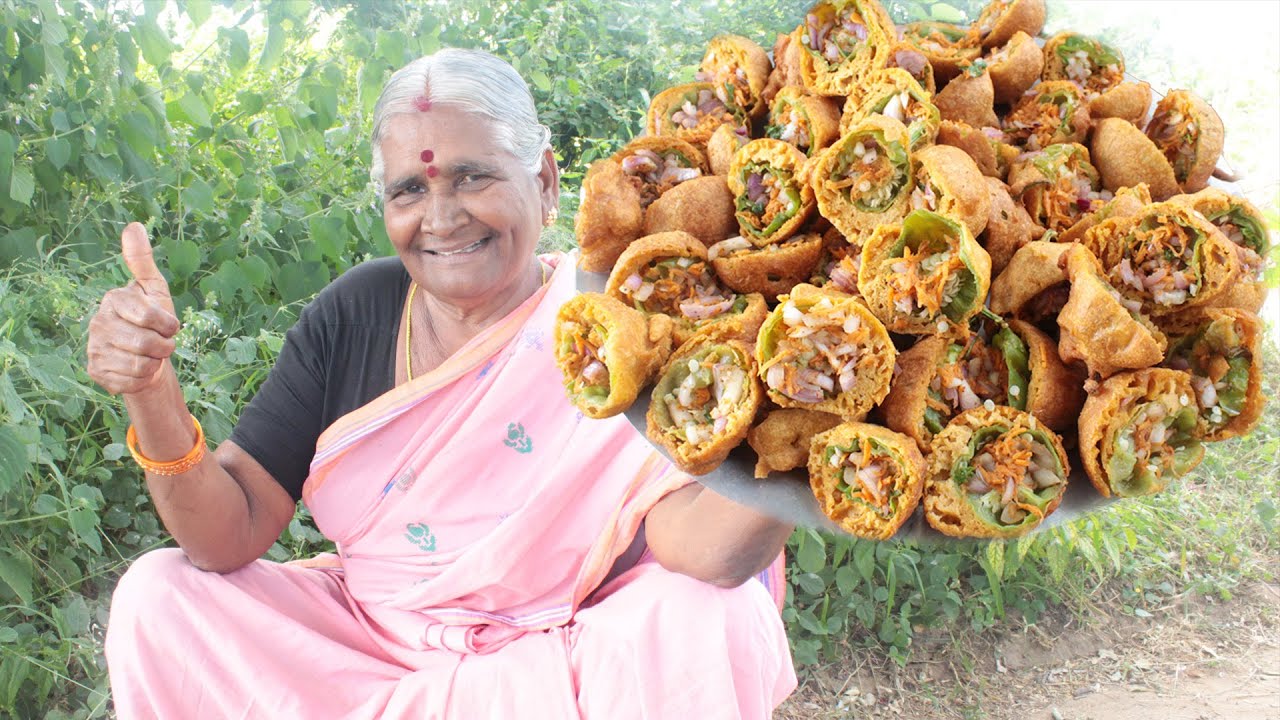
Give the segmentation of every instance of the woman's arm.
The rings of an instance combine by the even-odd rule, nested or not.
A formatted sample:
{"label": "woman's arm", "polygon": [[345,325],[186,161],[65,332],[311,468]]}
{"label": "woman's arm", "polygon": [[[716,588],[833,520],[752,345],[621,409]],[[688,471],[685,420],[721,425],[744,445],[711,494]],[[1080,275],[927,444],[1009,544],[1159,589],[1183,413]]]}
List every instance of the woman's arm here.
{"label": "woman's arm", "polygon": [[[183,458],[196,444],[196,432],[169,357],[175,348],[173,338],[179,328],[167,284],[154,262],[144,228],[135,222],[126,228],[121,238],[125,261],[135,279],[126,287],[108,292],[89,327],[89,375],[110,393],[122,395],[137,436],[140,454],[159,463]],[[292,517],[295,504],[286,491],[248,454],[229,441],[188,471],[168,477],[147,473],[146,482],[163,524],[198,568],[229,573],[257,558],[269,548]]]}
{"label": "woman's arm", "polygon": [[645,524],[647,542],[655,557],[663,567],[722,587],[736,587],[768,567],[782,550],[794,526],[732,501],[697,483],[692,483],[662,498],[648,513]]}

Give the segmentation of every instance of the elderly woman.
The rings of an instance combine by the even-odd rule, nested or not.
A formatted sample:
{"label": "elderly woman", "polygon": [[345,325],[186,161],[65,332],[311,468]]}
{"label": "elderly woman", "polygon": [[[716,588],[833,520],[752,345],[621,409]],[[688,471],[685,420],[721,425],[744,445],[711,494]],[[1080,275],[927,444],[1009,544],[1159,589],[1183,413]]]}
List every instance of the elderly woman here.
{"label": "elderly woman", "polygon": [[[703,489],[657,454],[623,418],[585,422],[564,397],[549,343],[556,309],[576,291],[572,257],[534,255],[541,227],[555,217],[560,186],[547,129],[538,123],[528,88],[509,65],[484,53],[446,49],[395,72],[376,105],[372,143],[374,180],[384,189],[385,227],[399,257],[373,260],[344,274],[311,303],[288,334],[279,360],[228,440],[209,455],[169,360],[179,322],[142,226],[133,223],[122,233],[123,254],[135,282],[107,294],[90,327],[89,372],[108,391],[122,395],[133,425],[127,438],[163,521],[181,548],[148,553],[126,572],[114,595],[105,649],[119,718],[766,718],[796,684],[785,636],[770,590],[753,578],[776,559],[791,528]],[[258,559],[287,525],[300,497],[339,552],[304,563],[280,565]]]}

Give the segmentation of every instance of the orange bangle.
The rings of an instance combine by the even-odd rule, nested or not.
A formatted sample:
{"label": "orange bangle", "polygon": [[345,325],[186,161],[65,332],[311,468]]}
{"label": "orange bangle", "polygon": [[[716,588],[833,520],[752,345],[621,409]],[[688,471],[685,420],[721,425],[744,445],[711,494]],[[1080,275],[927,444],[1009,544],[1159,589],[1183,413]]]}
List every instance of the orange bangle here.
{"label": "orange bangle", "polygon": [[138,447],[136,432],[133,424],[128,428],[126,436],[126,446],[134,459],[146,472],[161,476],[172,476],[184,473],[192,469],[202,461],[207,451],[205,437],[200,424],[195,417],[191,416],[197,435],[194,447],[183,457],[173,461],[165,462],[157,462],[149,459],[142,455]]}

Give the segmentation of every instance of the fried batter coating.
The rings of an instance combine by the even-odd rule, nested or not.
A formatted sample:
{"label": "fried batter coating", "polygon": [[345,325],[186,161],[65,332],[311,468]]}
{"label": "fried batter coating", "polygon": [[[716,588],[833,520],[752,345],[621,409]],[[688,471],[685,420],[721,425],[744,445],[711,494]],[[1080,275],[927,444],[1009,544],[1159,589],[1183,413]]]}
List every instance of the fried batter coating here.
{"label": "fried batter coating", "polygon": [[[984,233],[977,239],[991,257],[993,276],[997,276],[1004,271],[1014,253],[1028,243],[1041,237],[1045,231],[1034,222],[1023,206],[1012,199],[1006,185],[995,177],[983,177],[989,196],[989,206],[988,221]],[[995,288],[994,281],[991,292],[994,296]]]}
{"label": "fried batter coating", "polygon": [[729,125],[722,125],[713,132],[706,145],[706,153],[711,174],[721,176],[727,176],[733,157],[737,150],[747,143],[750,139],[745,127],[736,127]]}
{"label": "fried batter coating", "polygon": [[993,111],[994,99],[994,88],[991,75],[985,69],[984,65],[976,63],[962,68],[960,73],[945,86],[933,99],[943,119],[955,122],[962,122],[974,127],[1000,127],[1000,120]]}
{"label": "fried batter coating", "polygon": [[1075,142],[1049,145],[1044,150],[1022,154],[1010,167],[1009,178],[1010,194],[1019,200],[1036,223],[1047,230],[1062,232],[1071,227],[1086,214],[1102,207],[1112,197],[1110,192],[1103,191],[1098,172],[1091,163],[1088,150]]}
{"label": "fried batter coating", "polygon": [[801,176],[806,163],[805,155],[793,146],[780,140],[766,138],[750,141],[736,153],[727,179],[729,188],[733,194],[737,221],[742,236],[759,247],[781,241],[794,234],[814,211],[813,189]]}
{"label": "fried batter coating", "polygon": [[809,450],[813,436],[840,424],[841,418],[827,413],[795,408],[783,408],[768,412],[764,419],[749,430],[747,441],[758,456],[754,471],[755,478],[764,478],[773,472],[783,472],[806,466],[810,454]]}
{"label": "fried batter coating", "polygon": [[858,281],[859,290],[873,312],[888,328],[896,332],[919,335],[946,332],[948,327],[964,325],[983,308],[990,283],[990,258],[962,223],[940,214],[919,210],[911,213],[900,224],[882,225],[874,231],[864,247]]}
{"label": "fried batter coating", "polygon": [[1007,174],[1009,166],[1020,152],[1017,148],[1003,142],[1004,134],[998,127],[975,128],[967,124],[944,120],[940,126],[937,140],[938,144],[956,147],[966,152],[975,162],[982,173],[987,176],[1003,180]]}
{"label": "fried batter coating", "polygon": [[1136,127],[1128,121],[1116,118],[1105,118],[1096,124],[1092,140],[1092,156],[1101,176],[1104,187],[1113,192],[1142,183],[1146,184],[1153,199],[1159,201],[1179,193],[1180,189],[1172,167],[1154,143]]}
{"label": "fried batter coating", "polygon": [[1091,127],[1088,106],[1079,87],[1068,81],[1044,81],[1034,88],[1017,104],[1005,119],[1003,127],[1011,142],[1021,145],[1030,151],[1039,150],[1053,144],[1083,142]]}
{"label": "fried batter coating", "polygon": [[922,149],[912,156],[915,186],[910,199],[911,210],[923,209],[937,212],[962,222],[976,238],[986,229],[990,212],[991,197],[982,174],[970,156],[960,149],[946,145],[934,145]]}
{"label": "fried batter coating", "polygon": [[759,249],[741,237],[732,238],[712,247],[710,252],[711,262],[722,282],[728,287],[740,293],[761,293],[769,303],[775,302],[778,296],[788,293],[796,285],[810,279],[823,252],[823,237],[815,233],[806,233]]}
{"label": "fried batter coating", "polygon": [[1093,377],[1106,378],[1122,370],[1152,367],[1161,361],[1167,348],[1167,338],[1141,311],[1141,304],[1124,298],[1106,279],[1102,264],[1083,244],[1071,244],[1060,261],[1071,284],[1069,299],[1057,317],[1060,330],[1059,353],[1064,362],[1083,361]]}
{"label": "fried batter coating", "polygon": [[962,67],[977,59],[982,51],[971,42],[967,28],[949,23],[930,21],[907,23],[901,28],[902,40],[918,49],[926,58],[933,69],[938,86],[944,86],[959,74]]}
{"label": "fried batter coating", "polygon": [[847,98],[839,123],[840,132],[846,133],[864,119],[873,115],[890,117],[905,124],[909,135],[909,147],[913,150],[932,144],[937,134],[941,119],[938,109],[932,102],[933,96],[927,91],[905,70],[894,68],[879,71],[870,75],[861,91]]}
{"label": "fried batter coating", "polygon": [[765,111],[767,103],[761,96],[773,67],[763,48],[750,39],[737,35],[727,34],[712,38],[700,65],[699,79],[715,84],[717,97],[728,105],[744,108],[750,117],[757,117]]}
{"label": "fried batter coating", "polygon": [[643,214],[640,191],[634,186],[623,172],[620,163],[607,158],[592,163],[582,183],[582,200],[575,221],[575,233],[580,250],[578,265],[583,270],[591,272],[609,272],[619,256],[633,240],[640,236],[643,226]]}
{"label": "fried batter coating", "polygon": [[1046,16],[1046,0],[993,0],[983,10],[973,25],[973,31],[980,41],[982,49],[1004,46],[1020,31],[1032,37],[1038,36],[1043,28]]}
{"label": "fried batter coating", "polygon": [[1059,261],[1072,245],[1037,240],[1032,241],[1015,251],[1004,270],[992,282],[989,293],[991,310],[1001,316],[1022,316],[1024,308],[1040,295],[1056,287],[1067,283],[1067,276]]}
{"label": "fried batter coating", "polygon": [[1064,80],[1074,82],[1091,95],[1106,92],[1122,82],[1125,68],[1123,57],[1119,51],[1093,38],[1069,31],[1062,31],[1045,42],[1043,79],[1049,81]]}
{"label": "fried batter coating", "polygon": [[1146,183],[1140,183],[1131,187],[1123,187],[1118,190],[1113,198],[1099,209],[1082,217],[1073,225],[1058,236],[1058,241],[1063,243],[1078,242],[1083,240],[1087,231],[1102,221],[1112,218],[1132,217],[1141,213],[1153,201]]}
{"label": "fried batter coating", "polygon": [[930,457],[924,497],[925,519],[935,530],[954,537],[1011,538],[1025,535],[1043,522],[1060,505],[1070,473],[1070,465],[1060,437],[1027,413],[1008,407],[977,407],[956,417],[935,439]]}
{"label": "fried batter coating", "polygon": [[1086,396],[1084,389],[1086,378],[1082,372],[1065,364],[1060,357],[1057,344],[1046,334],[1030,323],[1019,319],[1009,319],[1008,325],[1028,347],[1030,378],[1025,410],[1056,432],[1064,432],[1074,425]]}
{"label": "fried batter coating", "polygon": [[1152,100],[1152,90],[1150,85],[1145,82],[1123,82],[1089,100],[1089,115],[1096,120],[1107,118],[1117,118],[1129,121],[1135,125],[1141,125],[1145,119]]}
{"label": "fried batter coating", "polygon": [[808,94],[802,87],[789,87],[781,90],[775,97],[770,108],[768,123],[765,128],[766,137],[781,140],[793,145],[810,157],[828,146],[840,137],[840,113],[832,99]]}
{"label": "fried batter coating", "polygon": [[1163,368],[1150,368],[1115,375],[1103,382],[1086,400],[1079,421],[1079,451],[1085,471],[1094,486],[1102,496],[1137,497],[1161,492],[1173,479],[1184,475],[1201,462],[1204,450],[1198,439],[1198,415],[1189,373]]}
{"label": "fried batter coating", "polygon": [[804,84],[812,92],[820,95],[844,97],[852,94],[869,73],[884,65],[884,58],[896,34],[892,21],[878,0],[821,0],[810,8],[799,31],[801,71]]}
{"label": "fried batter coating", "polygon": [[1157,104],[1151,121],[1146,128],[1146,134],[1162,152],[1173,168],[1176,177],[1184,192],[1195,192],[1205,187],[1222,152],[1224,140],[1224,129],[1219,115],[1203,100],[1188,90],[1175,90],[1170,92]]}
{"label": "fried batter coating", "polygon": [[900,121],[874,114],[851,127],[841,139],[821,153],[810,166],[809,176],[821,214],[847,237],[905,217],[912,185],[908,130]]}
{"label": "fried batter coating", "polygon": [[761,327],[756,345],[756,356],[769,398],[783,407],[795,407],[832,413],[851,420],[859,420],[888,393],[896,352],[885,328],[860,301],[837,291],[800,284],[790,294],[779,298],[779,304]]}
{"label": "fried batter coating", "polygon": [[726,124],[736,127],[748,125],[748,118],[742,109],[728,106],[716,96],[716,87],[710,82],[694,82],[670,87],[653,97],[647,116],[647,131],[650,136],[672,136],[695,145],[704,145],[718,126]]}
{"label": "fried batter coating", "polygon": [[739,295],[723,288],[707,258],[707,247],[692,235],[679,231],[671,231],[639,238],[620,256],[606,284],[607,294],[647,314],[662,313],[673,320],[672,336],[675,346],[681,346],[696,333],[714,327],[719,337],[753,338],[768,311],[763,298],[759,294]]}
{"label": "fried batter coating", "polygon": [[804,30],[803,26],[788,34],[778,34],[774,45],[772,54],[774,65],[761,96],[766,103],[771,103],[777,94],[786,86],[804,87],[800,55],[804,50],[800,38]]}
{"label": "fried batter coating", "polygon": [[734,216],[734,200],[723,176],[705,176],[686,181],[666,192],[646,210],[643,234],[648,235],[675,230],[684,231],[698,238],[703,244],[710,246],[734,234],[737,229],[737,222]]}
{"label": "fried batter coating", "polygon": [[589,417],[599,419],[622,413],[634,402],[641,388],[646,387],[671,351],[670,323],[651,325],[642,313],[604,294],[584,293],[571,298],[558,311],[554,332],[557,366],[561,369],[570,401]]}
{"label": "fried batter coating", "polygon": [[663,448],[679,468],[693,475],[704,475],[715,469],[746,436],[760,403],[761,395],[755,364],[750,348],[740,341],[700,337],[678,348],[661,371],[646,415],[647,437]]}
{"label": "fried batter coating", "polygon": [[1163,316],[1188,308],[1208,305],[1240,278],[1242,270],[1235,247],[1216,227],[1197,212],[1180,204],[1166,202],[1148,205],[1137,215],[1125,218],[1113,218],[1103,221],[1086,232],[1081,242],[1089,247],[1107,269],[1110,281],[1125,297],[1140,302],[1145,312],[1154,316]]}
{"label": "fried batter coating", "polygon": [[1040,47],[1031,36],[1024,32],[1018,30],[1006,44],[995,50],[985,58],[993,88],[995,102],[1002,104],[1014,104],[1040,78],[1044,65],[1044,55]]}
{"label": "fried batter coating", "polygon": [[866,539],[883,540],[890,538],[911,517],[919,503],[925,481],[925,461],[911,439],[882,427],[858,422],[847,422],[814,436],[810,449],[808,463],[811,487],[824,513],[850,534]]}
{"label": "fried batter coating", "polygon": [[885,57],[885,69],[899,68],[909,73],[925,91],[931,95],[936,93],[937,85],[933,68],[925,54],[912,44],[904,41],[899,41],[891,46]]}

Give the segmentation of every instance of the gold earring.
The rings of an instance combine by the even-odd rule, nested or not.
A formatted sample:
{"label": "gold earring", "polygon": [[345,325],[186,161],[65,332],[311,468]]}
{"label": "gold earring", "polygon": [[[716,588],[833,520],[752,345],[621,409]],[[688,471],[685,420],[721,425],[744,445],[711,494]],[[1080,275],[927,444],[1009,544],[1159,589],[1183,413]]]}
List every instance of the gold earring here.
{"label": "gold earring", "polygon": [[544,226],[548,227],[554,224],[558,217],[558,207],[553,206],[548,212],[544,221]]}

